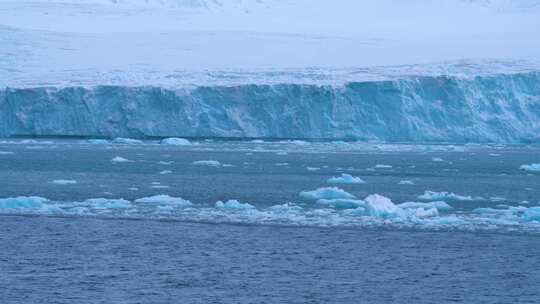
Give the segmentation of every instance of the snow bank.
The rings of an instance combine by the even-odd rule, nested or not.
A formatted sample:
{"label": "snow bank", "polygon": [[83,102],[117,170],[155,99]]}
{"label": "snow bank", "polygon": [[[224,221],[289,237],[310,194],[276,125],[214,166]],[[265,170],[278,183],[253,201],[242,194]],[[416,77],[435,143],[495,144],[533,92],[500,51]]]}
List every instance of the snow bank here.
{"label": "snow bank", "polygon": [[339,188],[335,187],[325,187],[321,188],[311,191],[302,191],[300,194],[301,197],[308,199],[318,200],[321,199],[351,199],[355,196]]}
{"label": "snow bank", "polygon": [[357,184],[366,183],[361,178],[352,176],[353,175],[343,173],[341,176],[337,177],[333,177],[328,179],[327,182],[332,183],[352,184]]}

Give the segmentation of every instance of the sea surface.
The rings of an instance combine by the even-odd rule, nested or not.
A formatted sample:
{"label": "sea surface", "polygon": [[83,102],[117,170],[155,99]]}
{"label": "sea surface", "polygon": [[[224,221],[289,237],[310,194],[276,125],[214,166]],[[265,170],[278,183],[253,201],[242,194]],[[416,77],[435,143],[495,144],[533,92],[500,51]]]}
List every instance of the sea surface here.
{"label": "sea surface", "polygon": [[191,140],[189,145],[165,145],[155,141],[52,139],[0,140],[0,303],[438,303],[540,303],[540,175],[531,164],[540,163],[540,148],[534,146],[399,144],[352,142],[256,141]]}

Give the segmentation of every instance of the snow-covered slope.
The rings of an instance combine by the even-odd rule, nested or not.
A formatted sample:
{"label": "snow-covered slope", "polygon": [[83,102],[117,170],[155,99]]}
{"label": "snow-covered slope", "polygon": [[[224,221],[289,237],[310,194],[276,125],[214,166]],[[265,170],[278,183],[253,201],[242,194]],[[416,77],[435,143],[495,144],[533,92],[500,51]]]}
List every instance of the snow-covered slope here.
{"label": "snow-covered slope", "polygon": [[[434,63],[464,60],[474,61],[497,60],[513,61],[525,60],[536,64],[540,59],[540,39],[535,38],[540,27],[540,9],[536,0],[415,0],[406,1],[384,0],[86,0],[0,0],[0,82],[8,86],[27,86],[47,84],[108,84],[102,79],[150,79],[165,78],[155,75],[231,71],[253,72],[262,69],[326,69],[330,73],[337,69],[360,69],[384,66]],[[147,83],[158,86],[163,83]]]}

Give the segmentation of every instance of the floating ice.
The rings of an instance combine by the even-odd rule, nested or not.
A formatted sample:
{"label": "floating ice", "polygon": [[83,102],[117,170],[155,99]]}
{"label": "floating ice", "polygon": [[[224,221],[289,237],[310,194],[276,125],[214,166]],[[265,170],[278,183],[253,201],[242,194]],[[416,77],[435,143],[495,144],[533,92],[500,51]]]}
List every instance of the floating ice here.
{"label": "floating ice", "polygon": [[307,167],[305,168],[309,171],[317,171],[321,169],[318,167]]}
{"label": "floating ice", "polygon": [[109,141],[104,139],[90,139],[86,141],[86,143],[91,144],[101,144],[99,145],[109,144]]}
{"label": "floating ice", "polygon": [[432,160],[434,162],[443,162],[444,160],[442,158],[438,157],[433,157]]}
{"label": "floating ice", "polygon": [[116,144],[126,144],[131,145],[136,144],[140,144],[144,143],[140,140],[130,138],[126,138],[118,137],[119,138],[115,138],[112,142]]}
{"label": "floating ice", "polygon": [[400,185],[414,185],[414,182],[410,180],[402,180],[397,183]]}
{"label": "floating ice", "polygon": [[388,169],[394,167],[391,165],[381,164],[377,164],[373,167],[376,169]]}
{"label": "floating ice", "polygon": [[131,161],[127,159],[119,156],[114,157],[112,160],[111,158],[111,162],[129,162]]}
{"label": "floating ice", "polygon": [[172,174],[173,172],[169,170],[162,170],[164,171],[160,171],[159,174],[164,175],[168,174]]}
{"label": "floating ice", "polygon": [[122,199],[118,199],[98,198],[94,198],[92,199],[88,199],[83,202],[86,206],[96,209],[101,209],[105,210],[110,209],[126,209],[131,207],[132,205],[130,201]]}
{"label": "floating ice", "polygon": [[399,204],[397,206],[403,209],[418,209],[416,208],[430,209],[434,208],[440,210],[449,210],[453,209],[450,205],[443,201],[432,201],[434,202],[429,202],[425,203],[421,202],[407,202]]}
{"label": "floating ice", "polygon": [[191,164],[195,165],[210,166],[214,167],[218,167],[222,164],[218,161],[214,160],[203,160],[199,161],[195,161]]}
{"label": "floating ice", "polygon": [[540,163],[531,163],[533,164],[525,165],[521,165],[520,168],[522,170],[533,172],[540,172]]}
{"label": "floating ice", "polygon": [[531,222],[535,221],[536,222],[540,222],[540,207],[532,207],[530,208],[529,208],[524,212],[522,216],[523,220],[527,222]]}
{"label": "floating ice", "polygon": [[372,194],[374,195],[370,195],[362,201],[365,202],[364,206],[358,208],[354,210],[357,215],[377,217],[378,218],[388,218],[401,217],[405,215],[404,211],[397,206],[388,198],[377,194]]}
{"label": "floating ice", "polygon": [[434,208],[429,209],[419,208],[414,210],[414,216],[421,219],[426,218],[438,217],[439,215],[438,209]]}
{"label": "floating ice", "polygon": [[182,138],[170,137],[172,138],[168,138],[162,139],[160,143],[163,145],[186,146],[189,145],[191,145],[191,142],[189,140]]}
{"label": "floating ice", "polygon": [[159,161],[158,164],[163,165],[171,165],[175,162],[171,161]]}
{"label": "floating ice", "polygon": [[14,152],[8,151],[0,151],[0,155],[9,155],[14,154]]}
{"label": "floating ice", "polygon": [[179,207],[186,207],[194,205],[188,200],[178,197],[172,197],[168,195],[155,195],[155,196],[140,198],[135,200],[136,203],[154,203],[167,205],[171,205]]}
{"label": "floating ice", "polygon": [[335,187],[325,187],[321,188],[311,191],[302,191],[299,196],[309,199],[319,200],[320,199],[351,199],[355,196],[339,188]]}
{"label": "floating ice", "polygon": [[232,209],[241,210],[250,209],[254,209],[256,208],[252,205],[248,203],[242,203],[236,200],[229,200],[226,202],[219,201],[215,203],[215,207],[219,209]]}
{"label": "floating ice", "polygon": [[295,212],[304,210],[303,209],[303,208],[292,203],[284,203],[286,204],[276,205],[272,206],[266,209],[269,211],[280,213]]}
{"label": "floating ice", "polygon": [[75,180],[57,179],[59,180],[55,180],[51,181],[51,183],[59,185],[64,185],[77,184],[77,181]]}
{"label": "floating ice", "polygon": [[332,183],[351,184],[358,184],[365,183],[365,181],[358,177],[355,177],[349,174],[344,174],[344,173],[339,177],[333,177],[328,179],[327,182]]}
{"label": "floating ice", "polygon": [[41,209],[44,207],[44,203],[48,202],[49,200],[45,198],[36,196],[17,196],[19,197],[4,198],[0,199],[0,209]]}
{"label": "floating ice", "polygon": [[479,197],[475,197],[458,195],[454,193],[450,192],[440,192],[430,191],[428,190],[418,197],[419,199],[431,201],[442,201],[446,200],[453,201],[466,201],[483,200],[483,198]]}
{"label": "floating ice", "polygon": [[319,199],[316,203],[323,206],[332,207],[338,209],[355,209],[366,205],[366,202],[362,201],[363,200],[349,199]]}

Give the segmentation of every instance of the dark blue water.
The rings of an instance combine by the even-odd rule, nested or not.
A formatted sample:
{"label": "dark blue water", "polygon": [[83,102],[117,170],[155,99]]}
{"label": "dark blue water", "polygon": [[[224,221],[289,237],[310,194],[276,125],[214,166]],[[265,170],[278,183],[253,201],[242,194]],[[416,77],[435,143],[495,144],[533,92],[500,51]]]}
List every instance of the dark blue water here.
{"label": "dark blue water", "polygon": [[[539,162],[536,148],[424,146],[354,146],[339,144],[309,144],[203,143],[187,147],[96,145],[55,142],[51,144],[1,144],[0,158],[0,303],[457,303],[540,303],[540,222],[527,220],[526,213],[540,204],[540,175],[518,169],[520,165]],[[454,192],[474,199],[464,201],[447,199],[452,208],[428,219],[410,215],[394,218],[357,216],[345,210],[323,207],[299,196],[299,192],[328,186],[327,178],[346,172],[362,178],[367,183],[336,185],[360,199],[376,192],[397,203],[418,200],[425,190]],[[161,209],[171,206],[135,203],[136,198],[165,194],[190,200],[194,204],[191,208]],[[40,196],[49,199],[43,206],[16,205],[1,198]],[[220,209],[214,206],[215,201],[233,199],[253,205],[253,209]],[[192,165],[197,160],[218,160],[222,165],[218,167]],[[288,202],[295,208],[276,211],[270,207]],[[105,204],[94,205],[84,201],[91,198],[105,198]],[[124,199],[127,205],[119,208],[106,200]],[[76,184],[55,184],[56,179],[76,180]],[[121,163],[110,162],[117,155],[131,161]],[[480,207],[496,210],[483,213],[473,212]],[[414,181],[413,185],[398,185],[401,180]],[[392,168],[374,168],[379,163]]]}

